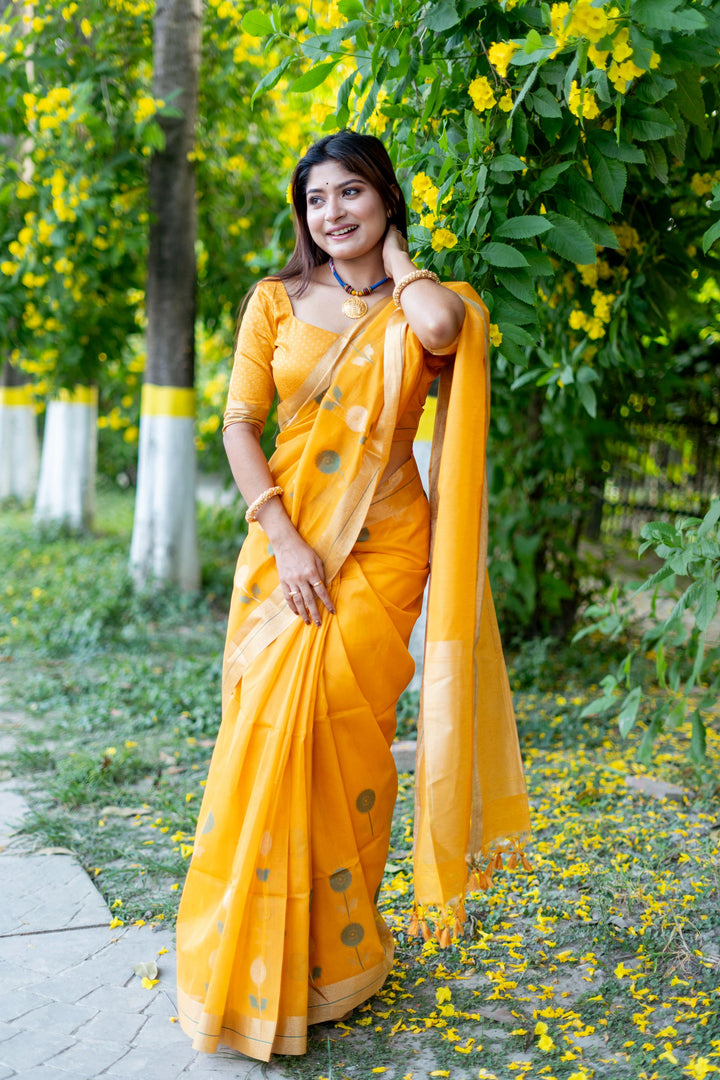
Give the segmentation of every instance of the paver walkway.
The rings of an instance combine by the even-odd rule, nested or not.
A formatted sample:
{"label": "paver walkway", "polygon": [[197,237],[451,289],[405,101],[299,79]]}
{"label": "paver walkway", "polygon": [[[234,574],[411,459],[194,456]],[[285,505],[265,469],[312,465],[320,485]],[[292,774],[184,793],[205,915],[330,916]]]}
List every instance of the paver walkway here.
{"label": "paver walkway", "polygon": [[[194,1052],[186,1035],[169,1018],[175,1015],[175,958],[170,931],[140,927],[108,929],[112,916],[98,890],[73,855],[53,853],[39,854],[26,850],[22,836],[14,835],[27,806],[7,780],[0,784],[0,1080],[17,1077],[26,1080],[125,1080],[136,1077],[151,1080],[246,1078],[287,1077],[289,1070],[260,1064],[227,1052],[209,1055]],[[154,988],[145,990],[133,969],[134,964],[156,960],[161,981]]]}

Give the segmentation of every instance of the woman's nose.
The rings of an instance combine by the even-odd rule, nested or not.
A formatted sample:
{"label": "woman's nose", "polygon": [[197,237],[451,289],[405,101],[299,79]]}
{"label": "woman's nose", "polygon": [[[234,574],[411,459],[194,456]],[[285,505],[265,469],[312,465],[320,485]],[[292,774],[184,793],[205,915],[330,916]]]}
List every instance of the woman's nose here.
{"label": "woman's nose", "polygon": [[343,210],[342,203],[338,196],[332,194],[328,196],[326,203],[326,218],[332,222],[342,215]]}

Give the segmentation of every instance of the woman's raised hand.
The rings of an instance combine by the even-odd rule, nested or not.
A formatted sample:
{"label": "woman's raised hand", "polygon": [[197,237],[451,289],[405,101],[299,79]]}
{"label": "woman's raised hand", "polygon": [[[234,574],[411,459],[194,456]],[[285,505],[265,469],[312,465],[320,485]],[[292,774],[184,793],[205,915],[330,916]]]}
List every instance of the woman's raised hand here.
{"label": "woman's raised hand", "polygon": [[322,561],[312,548],[296,533],[294,537],[289,537],[283,541],[279,548],[273,547],[274,554],[281,584],[289,608],[308,625],[312,620],[318,628],[322,622],[317,602],[319,599],[331,614],[335,614],[335,608],[325,585]]}

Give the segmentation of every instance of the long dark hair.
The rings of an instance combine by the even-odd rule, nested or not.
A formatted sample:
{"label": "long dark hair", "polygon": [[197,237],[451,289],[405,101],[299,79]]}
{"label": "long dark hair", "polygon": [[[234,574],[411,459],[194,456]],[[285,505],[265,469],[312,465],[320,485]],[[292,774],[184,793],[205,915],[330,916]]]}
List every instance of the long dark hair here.
{"label": "long dark hair", "polygon": [[395,225],[407,239],[407,212],[405,200],[399,185],[389,156],[382,142],[376,136],[361,134],[348,129],[324,137],[312,145],[296,166],[291,181],[291,190],[296,236],[295,248],[286,266],[270,277],[272,281],[300,278],[294,295],[300,296],[309,286],[314,268],[328,261],[329,255],[316,245],[311,236],[307,222],[307,188],[310,169],[329,160],[338,162],[350,172],[364,179],[377,190],[388,212],[388,225]]}

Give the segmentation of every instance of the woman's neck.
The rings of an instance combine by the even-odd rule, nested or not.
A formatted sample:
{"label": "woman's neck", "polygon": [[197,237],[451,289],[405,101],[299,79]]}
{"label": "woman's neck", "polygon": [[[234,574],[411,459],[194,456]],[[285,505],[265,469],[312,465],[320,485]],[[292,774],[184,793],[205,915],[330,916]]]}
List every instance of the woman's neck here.
{"label": "woman's neck", "polygon": [[[386,277],[381,251],[375,250],[357,258],[345,260],[334,258],[333,263],[336,271],[342,281],[357,290],[371,287]],[[326,273],[332,278],[331,270],[328,263]]]}

